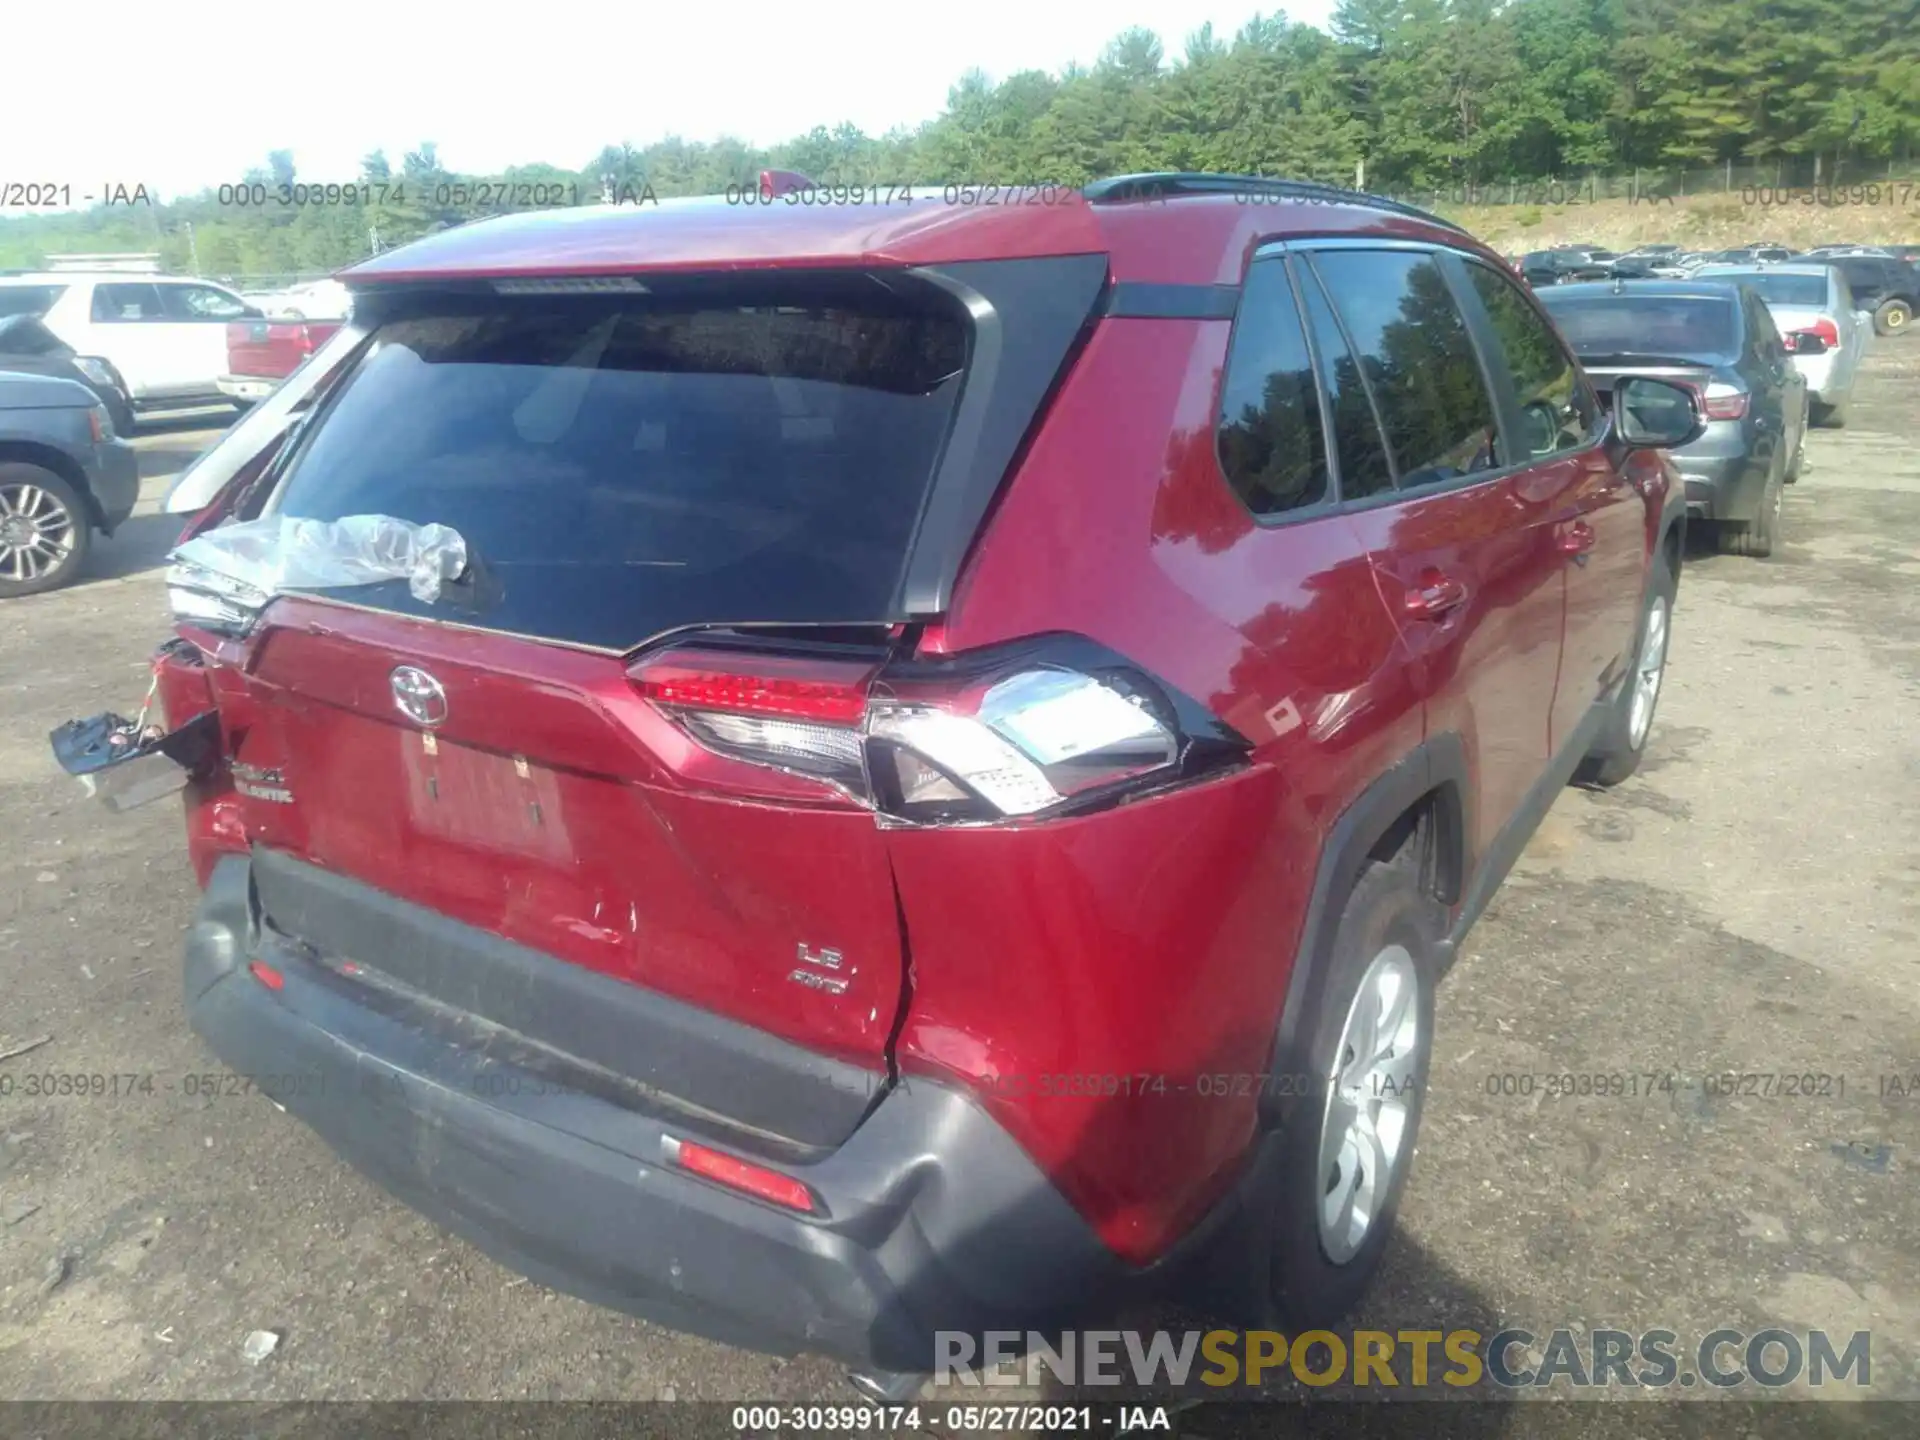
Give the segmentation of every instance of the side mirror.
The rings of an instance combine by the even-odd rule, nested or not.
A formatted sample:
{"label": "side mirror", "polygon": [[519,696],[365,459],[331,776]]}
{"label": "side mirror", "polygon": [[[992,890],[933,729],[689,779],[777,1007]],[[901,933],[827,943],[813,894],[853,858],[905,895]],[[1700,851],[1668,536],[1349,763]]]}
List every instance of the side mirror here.
{"label": "side mirror", "polygon": [[1681,447],[1701,437],[1706,427],[1696,395],[1683,386],[1646,376],[1625,376],[1615,381],[1611,401],[1616,431],[1627,447],[1669,449]]}
{"label": "side mirror", "polygon": [[1792,354],[1811,356],[1827,353],[1830,347],[1821,336],[1810,332],[1796,332],[1788,337],[1788,348]]}

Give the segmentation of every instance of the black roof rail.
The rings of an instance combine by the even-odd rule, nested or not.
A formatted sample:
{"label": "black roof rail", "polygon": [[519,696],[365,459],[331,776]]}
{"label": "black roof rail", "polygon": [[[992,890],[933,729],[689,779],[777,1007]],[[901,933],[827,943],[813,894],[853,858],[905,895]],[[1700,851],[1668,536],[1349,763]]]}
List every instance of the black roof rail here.
{"label": "black roof rail", "polygon": [[1429,211],[1374,194],[1311,181],[1292,179],[1197,172],[1149,172],[1108,178],[1088,184],[1081,193],[1092,204],[1149,200],[1177,195],[1254,194],[1311,203],[1351,205],[1403,215],[1465,235],[1466,229]]}

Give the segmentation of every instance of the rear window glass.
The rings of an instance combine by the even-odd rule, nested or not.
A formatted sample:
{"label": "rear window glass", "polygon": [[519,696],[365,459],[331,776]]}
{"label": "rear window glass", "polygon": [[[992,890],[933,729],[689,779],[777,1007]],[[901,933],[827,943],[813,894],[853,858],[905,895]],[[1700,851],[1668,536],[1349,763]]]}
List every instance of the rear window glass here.
{"label": "rear window glass", "polygon": [[1685,357],[1735,355],[1740,348],[1735,306],[1732,298],[1613,295],[1569,299],[1548,292],[1540,296],[1568,342],[1582,355],[1653,355]]}
{"label": "rear window glass", "polygon": [[68,287],[60,285],[0,285],[0,318],[17,315],[44,316]]}
{"label": "rear window glass", "polygon": [[1815,308],[1825,307],[1828,296],[1828,281],[1826,276],[1759,271],[1717,277],[1752,287],[1767,302],[1786,305]]}
{"label": "rear window glass", "polygon": [[327,520],[371,512],[458,529],[478,563],[476,582],[430,608],[400,583],[354,589],[353,601],[520,634],[618,650],[685,624],[859,622],[886,620],[965,368],[968,332],[956,312],[909,303],[869,282],[737,303],[621,296],[545,296],[474,302],[386,323],[292,462],[278,498],[281,514]]}

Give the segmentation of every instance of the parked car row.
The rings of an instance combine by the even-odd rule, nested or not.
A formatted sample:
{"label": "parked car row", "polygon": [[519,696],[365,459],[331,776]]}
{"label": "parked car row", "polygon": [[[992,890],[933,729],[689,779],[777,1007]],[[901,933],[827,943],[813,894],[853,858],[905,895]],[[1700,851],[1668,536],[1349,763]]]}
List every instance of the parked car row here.
{"label": "parked car row", "polygon": [[1875,247],[1823,246],[1799,254],[1784,246],[1758,242],[1748,246],[1714,252],[1684,251],[1674,244],[1651,244],[1623,254],[1595,247],[1571,245],[1509,257],[1509,263],[1533,286],[1615,279],[1683,278],[1710,268],[1747,270],[1773,265],[1820,266],[1833,270],[1844,284],[1856,309],[1868,314],[1875,332],[1885,337],[1905,330],[1920,304],[1920,246]]}

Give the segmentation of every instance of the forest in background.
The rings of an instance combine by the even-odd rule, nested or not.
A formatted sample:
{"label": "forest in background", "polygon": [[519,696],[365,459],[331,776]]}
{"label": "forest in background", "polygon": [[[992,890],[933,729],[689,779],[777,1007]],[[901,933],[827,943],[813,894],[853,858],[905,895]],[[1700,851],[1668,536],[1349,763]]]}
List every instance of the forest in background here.
{"label": "forest in background", "polygon": [[[58,253],[158,250],[168,271],[230,277],[318,274],[484,212],[456,203],[455,183],[489,179],[573,187],[580,200],[720,193],[770,167],[799,170],[822,184],[976,182],[1081,184],[1100,176],[1158,170],[1199,170],[1318,179],[1398,195],[1631,173],[1741,167],[1741,172],[1845,184],[1896,172],[1912,177],[1920,150],[1920,0],[1341,0],[1327,31],[1276,15],[1256,18],[1229,39],[1203,27],[1173,56],[1154,33],[1136,29],[1117,35],[1092,67],[958,79],[939,117],[875,137],[843,123],[762,150],[730,138],[609,145],[577,167],[534,163],[489,177],[457,173],[428,142],[393,162],[381,151],[365,157],[359,177],[302,175],[284,149],[242,180],[266,187],[266,207],[223,204],[215,189],[158,203],[0,218],[0,266],[31,267]],[[279,185],[357,180],[390,187],[385,203],[273,204]]]}

